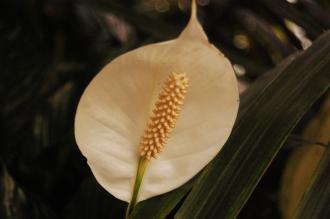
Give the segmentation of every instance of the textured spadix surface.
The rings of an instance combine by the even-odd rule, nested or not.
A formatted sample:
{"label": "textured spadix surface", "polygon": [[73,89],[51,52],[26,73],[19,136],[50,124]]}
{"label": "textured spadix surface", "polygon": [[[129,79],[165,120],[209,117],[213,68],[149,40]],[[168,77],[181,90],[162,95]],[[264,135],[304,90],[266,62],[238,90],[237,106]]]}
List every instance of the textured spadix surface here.
{"label": "textured spadix surface", "polygon": [[163,150],[156,159],[151,159],[145,174],[139,196],[139,201],[173,190],[186,182],[199,172],[220,150],[229,136],[236,118],[239,103],[236,79],[230,63],[208,40],[193,12],[189,23],[185,29],[178,38],[170,41],[144,46],[120,56],[107,65],[92,81],[86,89],[80,101],[77,111],[75,123],[75,132],[76,140],[81,151],[86,158],[91,169],[98,182],[115,197],[128,202],[131,197],[139,156],[139,143],[163,83],[171,72],[185,72],[189,80],[189,88],[185,98],[184,104],[175,126]]}

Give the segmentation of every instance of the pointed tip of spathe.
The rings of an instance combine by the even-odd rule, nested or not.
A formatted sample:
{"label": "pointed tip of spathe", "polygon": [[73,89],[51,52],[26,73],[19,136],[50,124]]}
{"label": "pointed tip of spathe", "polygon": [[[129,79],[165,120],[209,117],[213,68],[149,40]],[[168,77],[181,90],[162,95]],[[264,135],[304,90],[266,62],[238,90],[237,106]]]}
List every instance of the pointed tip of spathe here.
{"label": "pointed tip of spathe", "polygon": [[196,0],[192,0],[191,7],[191,13],[190,20],[195,19],[197,20],[197,11]]}
{"label": "pointed tip of spathe", "polygon": [[192,0],[191,5],[191,13],[189,22],[185,28],[182,32],[179,37],[181,39],[198,40],[203,41],[207,41],[208,43],[208,39],[203,29],[198,20],[197,15],[197,7],[196,0]]}

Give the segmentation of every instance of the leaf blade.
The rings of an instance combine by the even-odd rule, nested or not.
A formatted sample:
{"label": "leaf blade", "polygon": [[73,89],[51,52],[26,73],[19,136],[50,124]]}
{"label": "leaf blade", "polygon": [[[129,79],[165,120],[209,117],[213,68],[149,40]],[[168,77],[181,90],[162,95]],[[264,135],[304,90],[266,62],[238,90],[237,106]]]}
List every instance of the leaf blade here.
{"label": "leaf blade", "polygon": [[305,193],[302,200],[300,202],[296,212],[295,218],[299,219],[310,218],[319,219],[326,218],[330,218],[330,179],[330,148],[328,147],[322,158],[318,167],[311,182],[309,187]]}
{"label": "leaf blade", "polygon": [[[177,214],[175,218],[235,218],[251,194],[263,174],[295,125],[313,103],[328,89],[330,79],[327,70],[330,66],[330,58],[329,54],[330,48],[330,31],[322,36],[316,43],[285,68],[272,82],[250,105],[236,125],[231,137],[219,155],[207,167],[197,181],[191,192]],[[256,157],[264,157],[259,163]],[[297,83],[296,78],[300,78]],[[272,115],[268,114],[273,111]],[[271,98],[272,101],[267,101]]]}
{"label": "leaf blade", "polygon": [[182,186],[170,192],[144,201],[139,203],[138,204],[135,209],[132,215],[133,218],[140,219],[160,219],[164,218],[170,214],[170,213],[176,206],[184,197],[190,190],[193,184],[193,182],[194,178]]}

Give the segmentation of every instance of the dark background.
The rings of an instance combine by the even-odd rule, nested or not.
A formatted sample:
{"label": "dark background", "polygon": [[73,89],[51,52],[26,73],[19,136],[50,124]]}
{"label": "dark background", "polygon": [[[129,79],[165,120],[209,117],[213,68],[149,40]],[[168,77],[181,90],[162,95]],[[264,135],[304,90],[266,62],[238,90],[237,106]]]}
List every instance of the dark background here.
{"label": "dark background", "polygon": [[[190,2],[185,0],[123,0],[119,1],[103,0],[20,0],[14,1],[2,0],[0,4],[0,176],[0,218],[8,219],[61,218],[121,218],[126,207],[125,203],[115,199],[96,183],[74,140],[73,127],[74,116],[78,101],[85,87],[100,69],[113,58],[127,51],[145,44],[165,40],[177,36],[186,24],[189,18]],[[199,18],[210,40],[231,60],[241,81],[247,86],[259,77],[291,54],[306,47],[330,26],[330,2],[326,0],[299,0],[296,4],[283,0],[199,0]],[[278,199],[279,182],[284,165],[291,148],[300,143],[289,138],[289,142],[280,152],[238,218],[279,218]],[[318,110],[318,105],[312,110],[295,129],[295,134],[299,136],[307,120]],[[299,25],[303,33],[298,34],[291,24]]]}

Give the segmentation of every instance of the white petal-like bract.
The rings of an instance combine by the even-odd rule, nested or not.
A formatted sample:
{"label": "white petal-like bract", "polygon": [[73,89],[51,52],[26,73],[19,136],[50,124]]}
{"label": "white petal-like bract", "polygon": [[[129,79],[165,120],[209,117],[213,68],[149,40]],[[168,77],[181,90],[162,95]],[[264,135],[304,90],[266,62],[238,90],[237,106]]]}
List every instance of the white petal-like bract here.
{"label": "white petal-like bract", "polygon": [[183,72],[187,74],[189,81],[189,86],[181,113],[164,149],[159,155],[157,159],[151,159],[145,174],[139,195],[139,201],[168,192],[182,185],[194,176],[208,163],[215,157],[229,137],[237,115],[239,100],[236,77],[229,61],[208,40],[196,18],[193,14],[188,25],[178,38],[170,41],[144,46],[120,56],[107,65],[92,81],[85,90],[78,107],[75,122],[75,134],[77,143],[81,151],[86,158],[91,169],[98,182],[108,191],[117,198],[128,202],[131,197],[139,156],[139,143],[164,80],[173,72]]}

